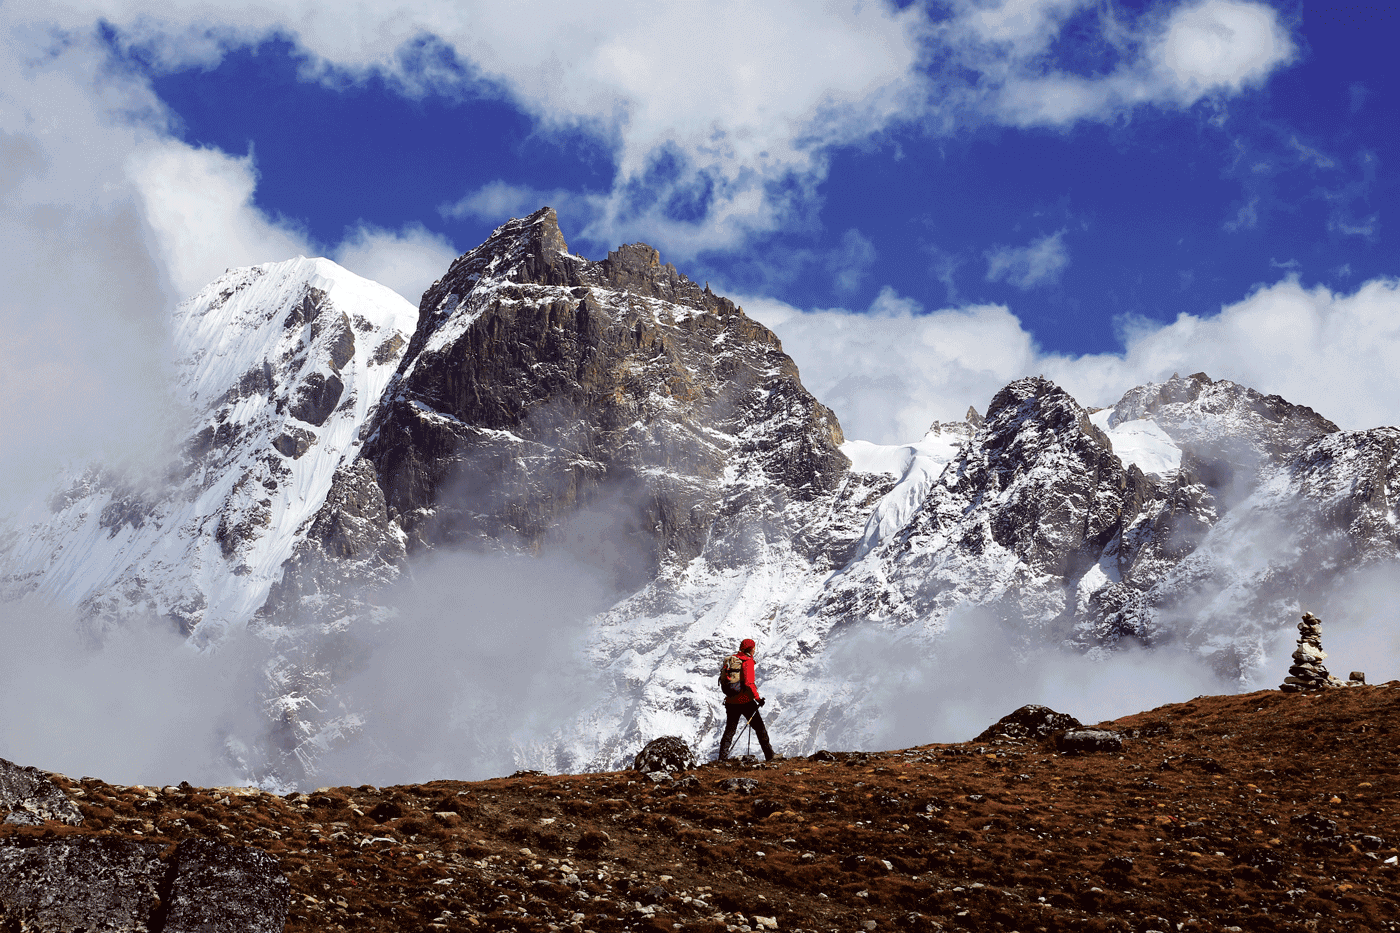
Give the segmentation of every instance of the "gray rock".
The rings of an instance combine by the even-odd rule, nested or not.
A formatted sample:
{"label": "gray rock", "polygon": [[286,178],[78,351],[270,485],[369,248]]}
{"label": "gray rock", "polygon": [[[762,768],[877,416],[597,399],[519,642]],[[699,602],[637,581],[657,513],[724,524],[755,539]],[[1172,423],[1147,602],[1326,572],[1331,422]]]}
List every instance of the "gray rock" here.
{"label": "gray rock", "polygon": [[327,376],[318,372],[310,373],[297,391],[289,409],[291,416],[306,423],[316,426],[323,425],[340,400],[345,387],[343,381],[336,375]]}
{"label": "gray rock", "polygon": [[104,837],[88,837],[24,848],[11,845],[0,846],[0,918],[18,930],[54,933],[143,933],[153,930],[151,924],[166,870],[159,857],[164,847],[156,843],[139,843]]}
{"label": "gray rock", "polygon": [[290,886],[277,857],[256,848],[228,846],[205,839],[191,838],[180,842],[174,857],[175,876],[170,895],[170,908],[161,933],[281,933],[286,922],[290,898]]}
{"label": "gray rock", "polygon": [[632,769],[647,774],[654,772],[676,772],[692,770],[699,765],[694,752],[684,740],[677,736],[664,736],[651,741],[635,756]]}
{"label": "gray rock", "polygon": [[746,778],[732,778],[721,782],[720,786],[727,791],[745,794],[753,794],[757,787],[757,782],[752,779]]}
{"label": "gray rock", "polygon": [[100,837],[71,837],[66,841],[23,846],[13,839],[0,847],[0,929],[40,933],[280,933],[284,928],[290,903],[290,886],[276,857],[255,848],[234,847],[201,838],[182,841],[168,860],[162,861],[165,844]]}
{"label": "gray rock", "polygon": [[281,454],[291,459],[298,459],[317,442],[317,435],[313,432],[294,426],[289,425],[272,441],[272,446]]}
{"label": "gray rock", "polygon": [[1057,738],[1055,744],[1058,751],[1073,753],[1113,752],[1121,751],[1123,747],[1122,736],[1112,731],[1095,729],[1068,730]]}
{"label": "gray rock", "polygon": [[52,782],[34,767],[22,767],[0,757],[0,806],[17,812],[22,811],[42,820],[53,820],[72,825],[81,825],[82,816],[75,804]]}

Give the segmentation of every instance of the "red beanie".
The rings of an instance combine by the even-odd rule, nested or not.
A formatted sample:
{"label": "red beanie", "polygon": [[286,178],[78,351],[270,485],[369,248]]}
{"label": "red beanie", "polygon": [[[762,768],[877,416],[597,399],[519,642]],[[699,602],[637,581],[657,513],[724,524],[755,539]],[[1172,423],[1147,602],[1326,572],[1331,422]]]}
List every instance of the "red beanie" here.
{"label": "red beanie", "polygon": [[746,638],[740,643],[740,651],[751,651],[757,646],[754,640],[750,638]]}

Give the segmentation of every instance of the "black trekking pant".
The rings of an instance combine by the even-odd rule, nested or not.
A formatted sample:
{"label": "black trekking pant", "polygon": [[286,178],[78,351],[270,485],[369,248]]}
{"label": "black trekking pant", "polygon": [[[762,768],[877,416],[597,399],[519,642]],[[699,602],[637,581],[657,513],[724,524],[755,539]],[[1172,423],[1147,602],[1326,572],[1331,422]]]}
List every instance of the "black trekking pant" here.
{"label": "black trekking pant", "polygon": [[727,718],[726,725],[720,742],[719,759],[723,760],[729,757],[730,748],[738,725],[741,719],[747,720],[758,740],[766,760],[772,760],[775,754],[771,745],[768,734],[760,713],[758,704],[752,700],[742,704],[725,704]]}

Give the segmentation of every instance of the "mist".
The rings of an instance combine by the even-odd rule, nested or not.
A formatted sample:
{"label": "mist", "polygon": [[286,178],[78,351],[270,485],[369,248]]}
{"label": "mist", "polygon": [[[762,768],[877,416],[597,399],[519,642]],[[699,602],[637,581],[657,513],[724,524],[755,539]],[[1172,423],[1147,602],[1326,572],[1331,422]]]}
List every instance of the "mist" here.
{"label": "mist", "polygon": [[443,778],[469,780],[500,776],[520,768],[519,749],[554,738],[584,708],[608,692],[585,657],[589,619],[608,604],[608,593],[595,573],[565,557],[437,552],[418,561],[384,597],[395,617],[372,631],[361,632],[363,652],[352,673],[336,686],[336,703],[358,720],[358,730],[330,746],[317,766],[315,779],[324,783],[418,783]]}
{"label": "mist", "polygon": [[0,706],[5,712],[0,730],[0,757],[77,777],[90,774],[115,783],[165,785],[185,780],[206,785],[243,783],[237,760],[241,737],[263,729],[255,700],[258,683],[260,646],[247,636],[233,637],[216,655],[196,652],[171,625],[137,618],[101,634],[80,623],[75,609],[31,597],[0,604],[0,630],[4,631],[5,650],[0,653]]}
{"label": "mist", "polygon": [[943,633],[932,636],[907,629],[869,628],[841,637],[822,667],[846,680],[855,704],[849,724],[835,732],[830,741],[853,747],[880,749],[969,741],[1003,716],[1024,705],[1037,703],[1074,716],[1087,725],[1201,695],[1238,692],[1238,681],[1218,675],[1207,659],[1178,648],[1145,649],[1137,648],[1089,654],[1063,647],[1055,637],[1020,622],[1011,622],[984,608],[954,610]]}

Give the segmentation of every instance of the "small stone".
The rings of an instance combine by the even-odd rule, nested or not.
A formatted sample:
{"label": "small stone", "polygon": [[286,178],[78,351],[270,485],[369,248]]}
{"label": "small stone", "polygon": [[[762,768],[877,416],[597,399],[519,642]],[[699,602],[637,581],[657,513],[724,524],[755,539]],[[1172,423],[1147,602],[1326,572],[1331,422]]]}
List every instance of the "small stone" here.
{"label": "small stone", "polygon": [[1356,684],[1366,684],[1365,673],[1360,671],[1354,671],[1349,673],[1349,682]]}

